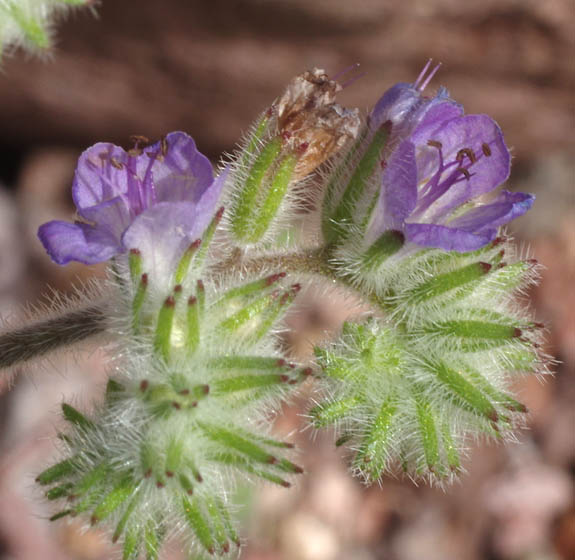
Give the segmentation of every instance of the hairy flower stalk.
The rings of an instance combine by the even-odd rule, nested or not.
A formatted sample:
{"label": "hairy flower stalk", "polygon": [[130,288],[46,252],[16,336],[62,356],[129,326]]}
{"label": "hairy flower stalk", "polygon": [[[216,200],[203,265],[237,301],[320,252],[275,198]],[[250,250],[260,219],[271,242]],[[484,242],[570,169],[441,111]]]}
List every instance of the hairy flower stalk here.
{"label": "hairy flower stalk", "polygon": [[[80,514],[111,527],[112,540],[123,543],[123,558],[157,558],[162,542],[177,533],[195,550],[219,556],[233,555],[239,541],[228,500],[236,477],[259,479],[286,487],[302,469],[286,456],[291,445],[274,439],[267,430],[270,414],[300,383],[313,376],[318,392],[309,416],[313,427],[336,426],[338,446],[346,444],[352,453],[352,472],[371,482],[399,469],[413,478],[444,483],[464,469],[464,457],[470,438],[511,439],[527,409],[510,393],[509,384],[519,373],[546,372],[546,358],[539,351],[542,328],[515,296],[537,278],[537,263],[521,258],[500,228],[532,207],[532,195],[495,190],[508,178],[510,157],[500,130],[487,115],[466,115],[442,88],[434,98],[422,94],[436,71],[428,65],[414,84],[397,84],[383,95],[366,120],[334,103],[340,86],[319,69],[299,75],[256,123],[239,151],[217,175],[187,134],[176,132],[151,145],[138,136],[131,151],[109,144],[97,144],[81,155],[72,190],[80,219],[74,224],[57,221],[42,225],[39,236],[55,263],[112,261],[107,301],[99,308],[100,328],[110,337],[111,376],[104,400],[87,415],[65,404],[62,410],[71,430],[61,435],[65,458],[38,476],[49,500],[64,500],[53,519]],[[277,344],[276,331],[304,281],[337,285],[361,298],[372,310],[345,324],[340,335],[317,348],[311,368],[290,363]],[[304,213],[312,241],[296,236],[284,242],[295,212]],[[30,356],[14,347],[23,339],[4,334],[0,344],[12,361]]]}

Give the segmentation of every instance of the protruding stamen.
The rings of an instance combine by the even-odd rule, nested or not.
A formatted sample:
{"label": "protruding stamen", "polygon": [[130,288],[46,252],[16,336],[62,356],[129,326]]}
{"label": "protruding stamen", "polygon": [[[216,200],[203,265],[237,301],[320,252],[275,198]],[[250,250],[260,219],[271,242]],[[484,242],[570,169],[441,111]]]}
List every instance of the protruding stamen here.
{"label": "protruding stamen", "polygon": [[361,72],[348,80],[342,84],[341,85],[342,90],[350,86],[358,80],[367,75],[367,72]]}
{"label": "protruding stamen", "polygon": [[160,141],[161,153],[161,155],[165,157],[167,155],[169,146],[168,145],[167,137],[164,136]]}
{"label": "protruding stamen", "polygon": [[113,167],[119,170],[123,170],[124,169],[124,165],[114,157],[111,157],[109,161]]}
{"label": "protruding stamen", "polygon": [[131,135],[129,140],[133,143],[135,148],[139,148],[141,143],[142,144],[149,144],[150,140],[146,137],[142,135]]}
{"label": "protruding stamen", "polygon": [[441,142],[436,140],[431,140],[431,139],[427,141],[427,145],[431,147],[434,147],[441,150],[442,148],[443,147]]}
{"label": "protruding stamen", "polygon": [[414,89],[419,89],[419,85],[420,83],[424,78],[424,77],[428,70],[431,64],[433,59],[430,58],[420,73],[416,80],[413,84]]}
{"label": "protruding stamen", "polygon": [[419,89],[420,92],[423,92],[434,76],[442,65],[441,63],[438,63],[431,71],[425,80],[418,89]]}
{"label": "protruding stamen", "polygon": [[467,156],[472,164],[476,162],[478,160],[477,159],[474,152],[471,148],[462,148],[457,152],[456,159],[457,161],[462,162],[465,157],[466,156]]}
{"label": "protruding stamen", "polygon": [[333,81],[338,81],[341,77],[350,72],[359,68],[361,63],[357,62],[356,62],[340,71],[334,75],[331,79]]}

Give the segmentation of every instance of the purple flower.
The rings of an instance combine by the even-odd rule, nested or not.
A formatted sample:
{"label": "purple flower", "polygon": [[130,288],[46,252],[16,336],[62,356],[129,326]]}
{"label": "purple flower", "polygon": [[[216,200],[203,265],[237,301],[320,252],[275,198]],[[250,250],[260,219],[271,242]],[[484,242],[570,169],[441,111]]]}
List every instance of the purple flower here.
{"label": "purple flower", "polygon": [[493,191],[509,177],[510,155],[498,125],[487,115],[464,115],[462,107],[449,99],[447,92],[442,88],[434,98],[423,97],[422,92],[438,67],[425,77],[429,63],[414,84],[398,84],[387,91],[376,105],[370,116],[371,126],[379,126],[389,120],[392,124],[392,133],[382,175],[382,184],[378,203],[370,230],[371,235],[379,235],[387,230],[397,230],[402,232],[406,240],[418,245],[462,252],[477,250],[496,238],[498,228],[529,210],[535,200],[533,195],[503,191],[486,203],[480,202],[479,197]]}
{"label": "purple flower", "polygon": [[172,266],[191,242],[201,235],[211,219],[225,179],[226,173],[214,180],[211,162],[198,151],[192,138],[182,132],[172,132],[160,141],[146,148],[135,148],[127,152],[113,144],[99,143],[88,149],[80,156],[73,183],[72,194],[81,222],[52,221],[40,226],[38,235],[52,260],[62,265],[74,260],[87,264],[99,263],[134,248],[139,249],[151,266]]}

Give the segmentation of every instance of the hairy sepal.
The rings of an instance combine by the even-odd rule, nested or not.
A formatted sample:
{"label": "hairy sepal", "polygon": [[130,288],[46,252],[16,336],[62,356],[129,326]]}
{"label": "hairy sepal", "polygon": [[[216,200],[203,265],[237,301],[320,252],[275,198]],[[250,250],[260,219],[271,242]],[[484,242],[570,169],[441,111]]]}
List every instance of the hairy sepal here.
{"label": "hairy sepal", "polygon": [[513,430],[524,422],[526,408],[510,393],[510,383],[515,375],[523,373],[545,373],[547,360],[538,350],[542,335],[542,325],[534,322],[530,312],[519,304],[517,297],[525,287],[536,281],[538,268],[532,260],[517,260],[513,247],[499,239],[479,251],[464,254],[433,250],[416,250],[408,245],[386,258],[376,272],[364,266],[358,246],[349,241],[341,247],[334,262],[352,287],[372,294],[370,304],[379,312],[362,322],[345,324],[340,338],[330,345],[316,349],[316,357],[325,374],[323,395],[309,415],[317,428],[332,424],[353,452],[352,470],[367,481],[376,481],[386,473],[399,472],[441,484],[450,481],[461,469],[469,440],[484,437],[499,439],[513,437]]}
{"label": "hairy sepal", "polygon": [[[276,349],[275,330],[299,289],[288,283],[280,272],[252,278],[235,277],[202,279],[206,272],[191,261],[181,282],[162,294],[159,285],[166,281],[166,271],[146,270],[145,254],[140,267],[133,255],[116,262],[109,289],[109,315],[106,329],[114,343],[108,348],[113,359],[105,400],[89,415],[66,403],[62,410],[70,428],[60,438],[65,448],[62,461],[37,476],[49,500],[63,502],[54,518],[84,514],[92,524],[102,524],[110,528],[113,540],[122,543],[125,558],[137,557],[140,546],[151,557],[157,557],[164,540],[180,532],[192,550],[221,557],[236,556],[239,542],[228,500],[238,479],[265,481],[288,488],[292,477],[303,470],[285,457],[290,445],[275,440],[269,433],[269,417],[300,383],[305,381],[312,371],[287,362]],[[142,275],[147,275],[145,292],[139,291]]]}

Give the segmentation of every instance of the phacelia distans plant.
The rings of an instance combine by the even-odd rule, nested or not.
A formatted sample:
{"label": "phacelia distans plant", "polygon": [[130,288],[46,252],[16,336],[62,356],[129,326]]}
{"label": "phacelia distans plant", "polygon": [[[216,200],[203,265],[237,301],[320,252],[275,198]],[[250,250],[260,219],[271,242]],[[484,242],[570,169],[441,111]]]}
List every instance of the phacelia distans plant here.
{"label": "phacelia distans plant", "polygon": [[[385,92],[367,118],[334,102],[341,86],[318,68],[294,78],[283,94],[257,120],[233,157],[224,159],[216,172],[188,135],[175,131],[154,144],[139,136],[128,151],[112,144],[98,143],[80,156],[72,191],[79,219],[74,224],[55,220],[40,227],[39,237],[56,264],[110,262],[102,297],[79,310],[0,336],[0,365],[9,366],[99,332],[109,336],[110,376],[105,396],[88,416],[65,403],[62,411],[71,428],[61,435],[63,459],[37,476],[49,499],[62,504],[52,519],[82,514],[93,524],[106,523],[113,541],[122,542],[124,558],[157,558],[163,541],[178,532],[194,551],[221,557],[235,555],[240,542],[228,500],[238,478],[267,481],[287,488],[302,469],[293,461],[290,443],[276,440],[269,431],[270,414],[303,382],[311,378],[317,394],[308,419],[317,429],[334,425],[338,444],[350,449],[352,471],[370,483],[395,470],[442,485],[458,475],[469,438],[510,438],[527,409],[509,393],[509,381],[519,372],[542,372],[547,365],[538,350],[542,328],[515,296],[537,278],[537,263],[520,257],[501,227],[532,207],[532,195],[495,190],[509,177],[510,156],[499,127],[486,115],[465,115],[443,88],[432,98],[423,94],[434,73],[428,65],[414,84],[400,83]],[[283,317],[296,298],[303,282],[341,286],[371,309],[344,325],[339,335],[316,348],[313,364],[292,363],[278,339]],[[295,216],[306,216],[308,236],[295,227]]]}

